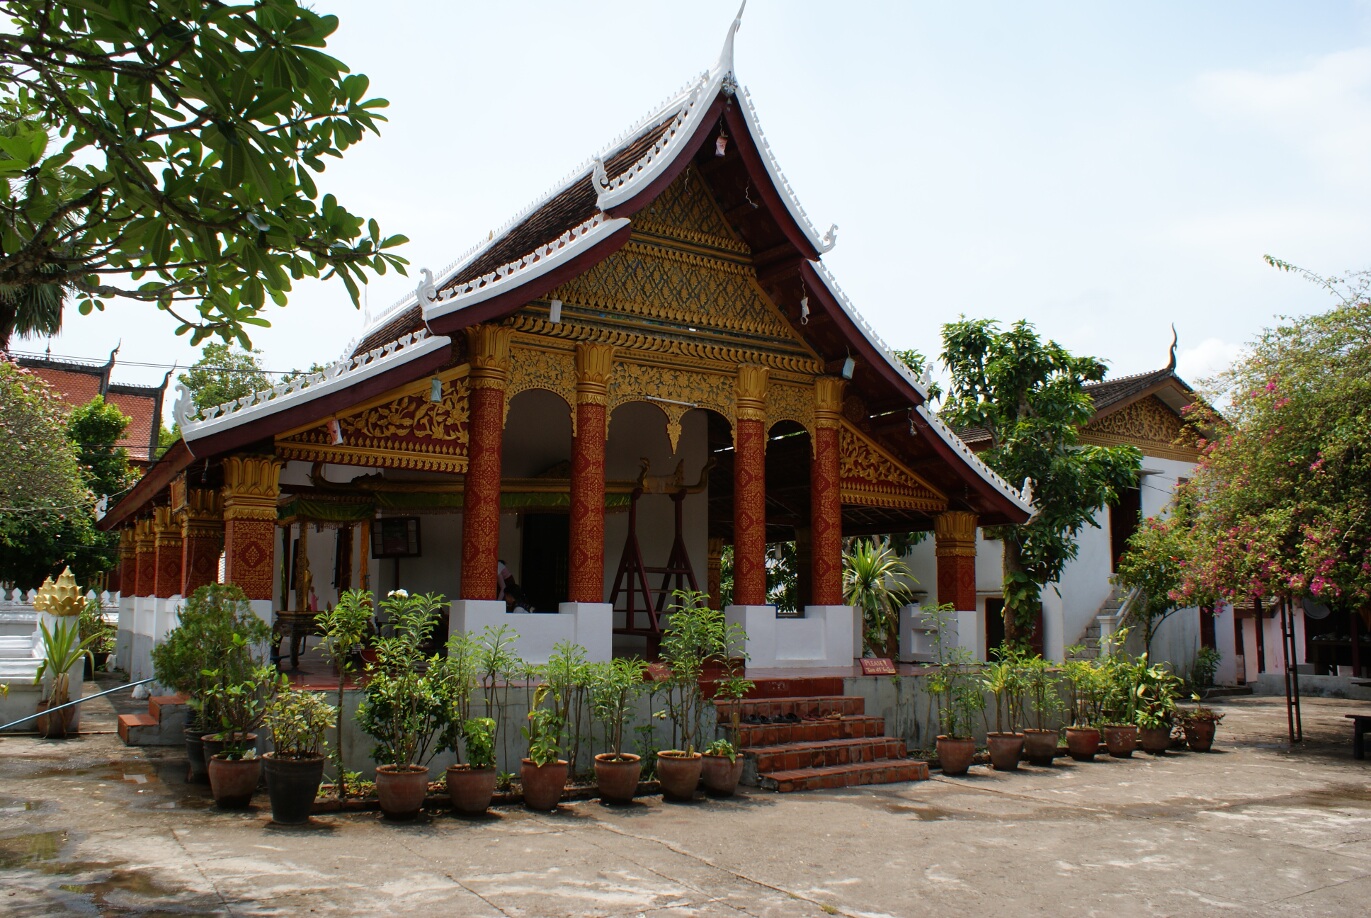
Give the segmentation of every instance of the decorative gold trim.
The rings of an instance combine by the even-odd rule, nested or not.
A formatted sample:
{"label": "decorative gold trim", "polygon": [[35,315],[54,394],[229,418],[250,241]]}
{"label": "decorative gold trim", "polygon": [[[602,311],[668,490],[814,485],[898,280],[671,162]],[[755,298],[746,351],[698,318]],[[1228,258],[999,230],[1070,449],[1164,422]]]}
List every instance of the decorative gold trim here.
{"label": "decorative gold trim", "polygon": [[542,389],[558,395],[566,404],[571,417],[572,432],[575,436],[576,418],[573,408],[577,398],[577,372],[573,354],[567,351],[542,345],[528,347],[511,347],[509,365],[504,384],[504,421],[507,422],[511,402],[516,395],[534,389]]}
{"label": "decorative gold trim", "polygon": [[214,536],[222,534],[223,526],[223,510],[220,492],[210,489],[187,489],[182,509],[179,514],[181,529],[183,538]]}
{"label": "decorative gold trim", "polygon": [[754,420],[765,421],[768,379],[768,372],[766,367],[746,364],[738,367],[735,387],[736,415],[739,420]]}
{"label": "decorative gold trim", "polygon": [[512,330],[509,326],[489,325],[475,325],[467,330],[470,359],[470,379],[472,388],[502,388],[505,384],[509,365]]}
{"label": "decorative gold trim", "polygon": [[180,541],[181,537],[181,528],[179,524],[174,518],[172,509],[168,507],[156,507],[153,511],[154,515],[152,524],[155,546],[170,546]]}
{"label": "decorative gold trim", "polygon": [[135,522],[135,551],[141,553],[155,551],[155,536],[153,528],[153,519],[145,518]]}
{"label": "decorative gold trim", "polygon": [[935,548],[935,555],[939,557],[975,557],[978,518],[975,513],[960,511],[949,511],[934,516]]}
{"label": "decorative gold trim", "polygon": [[577,378],[576,399],[578,403],[608,405],[608,386],[613,372],[615,349],[612,345],[581,343],[576,346],[575,361]]}
{"label": "decorative gold trim", "polygon": [[1096,432],[1087,429],[1080,432],[1080,442],[1087,445],[1107,447],[1125,445],[1137,447],[1144,455],[1190,463],[1197,463],[1202,455],[1198,449],[1181,447],[1172,443],[1144,440],[1137,437]]}
{"label": "decorative gold trim", "polygon": [[356,448],[307,443],[297,441],[283,442],[277,441],[276,452],[282,459],[376,468],[389,468],[450,473],[465,473],[467,466],[466,454],[445,456],[441,454],[405,452],[400,450],[372,448]]}
{"label": "decorative gold trim", "polygon": [[837,377],[819,377],[814,384],[814,405],[813,409],[814,425],[816,429],[827,429],[838,428],[842,422],[842,410],[845,380]]}
{"label": "decorative gold trim", "polygon": [[816,428],[813,393],[809,387],[777,383],[773,381],[766,391],[766,424],[769,432],[778,422],[789,421],[799,424],[811,435],[811,448],[813,444],[813,434]]}
{"label": "decorative gold trim", "polygon": [[840,499],[846,504],[937,513],[947,508],[947,497],[909,469],[903,463],[866,435],[844,421],[839,430]]}

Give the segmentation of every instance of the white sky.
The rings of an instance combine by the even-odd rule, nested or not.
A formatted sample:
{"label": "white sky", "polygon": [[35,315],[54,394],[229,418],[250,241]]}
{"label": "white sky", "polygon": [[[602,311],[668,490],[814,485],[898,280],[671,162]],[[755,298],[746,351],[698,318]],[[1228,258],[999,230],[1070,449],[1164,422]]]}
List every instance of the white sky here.
{"label": "white sky", "polygon": [[[840,225],[839,245],[824,258],[858,307],[893,346],[939,352],[939,327],[959,315],[1032,320],[1043,334],[1110,362],[1112,376],[1154,369],[1165,363],[1172,321],[1181,332],[1180,374],[1193,381],[1220,368],[1275,315],[1325,310],[1328,294],[1262,263],[1266,252],[1326,274],[1371,265],[1371,7],[1364,3],[833,3],[751,0],[736,41],[736,72],[752,95],[773,150],[816,226]],[[319,0],[317,8],[342,18],[330,52],[371,78],[372,94],[390,99],[389,123],[331,167],[318,184],[353,210],[409,238],[410,277],[374,278],[367,295],[376,313],[414,287],[418,267],[443,267],[716,60],[736,0],[458,3]],[[51,353],[100,359],[122,338],[117,382],[158,382],[165,371],[129,362],[189,364],[197,355],[169,318],[144,305],[118,303],[92,318],[70,312]],[[297,286],[286,309],[269,309],[272,328],[253,335],[269,369],[282,370],[335,359],[363,327],[338,281]],[[43,351],[47,341],[15,341],[15,350]]]}

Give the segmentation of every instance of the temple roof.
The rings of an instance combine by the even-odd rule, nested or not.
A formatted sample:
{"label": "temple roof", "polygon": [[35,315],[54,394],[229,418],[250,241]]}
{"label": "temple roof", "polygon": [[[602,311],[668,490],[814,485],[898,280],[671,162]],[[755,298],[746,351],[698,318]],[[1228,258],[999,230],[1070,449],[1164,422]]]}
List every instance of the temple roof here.
{"label": "temple roof", "polygon": [[[985,512],[997,518],[1021,518],[1032,510],[1019,493],[978,459],[925,405],[928,389],[863,318],[820,259],[836,243],[836,226],[818,233],[780,169],[761,129],[749,94],[735,82],[732,41],[740,23],[735,18],[717,63],[568,175],[565,180],[440,272],[423,271],[419,286],[372,320],[355,346],[324,372],[198,413],[184,396],[178,403],[177,418],[191,454],[214,455],[282,432],[289,419],[322,415],[349,397],[356,403],[359,383],[374,391],[381,376],[397,385],[433,371],[439,354],[464,328],[505,318],[613,254],[629,240],[635,216],[694,163],[715,190],[751,254],[758,282],[835,376],[849,357],[861,363],[853,382],[873,417],[903,413],[904,425],[881,434],[900,438],[942,477],[945,491],[975,493]],[[716,133],[727,138],[728,158],[713,156]]]}

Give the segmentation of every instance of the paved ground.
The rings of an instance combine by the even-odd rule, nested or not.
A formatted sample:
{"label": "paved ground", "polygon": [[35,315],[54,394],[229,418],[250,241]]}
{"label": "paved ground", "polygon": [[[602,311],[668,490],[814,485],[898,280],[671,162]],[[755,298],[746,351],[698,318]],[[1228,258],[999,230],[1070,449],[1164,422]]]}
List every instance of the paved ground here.
{"label": "paved ground", "polygon": [[[373,814],[326,815],[304,830],[272,827],[264,804],[247,813],[217,813],[202,790],[179,782],[184,766],[177,751],[128,749],[107,733],[59,743],[21,737],[0,739],[0,914],[11,916],[74,914],[185,915],[370,914],[506,916],[639,915],[661,912],[709,916],[987,914],[1054,915],[1364,915],[1371,911],[1371,761],[1353,761],[1344,713],[1365,703],[1307,700],[1305,747],[1292,751],[1284,744],[1285,712],[1279,699],[1247,698],[1227,702],[1217,752],[1056,766],[1001,775],[977,767],[970,778],[782,796],[756,793],[735,800],[676,805],[652,799],[625,809],[580,802],[547,816],[507,808],[475,822],[441,815],[406,826],[386,824]],[[87,728],[110,729],[112,711],[87,718]]]}

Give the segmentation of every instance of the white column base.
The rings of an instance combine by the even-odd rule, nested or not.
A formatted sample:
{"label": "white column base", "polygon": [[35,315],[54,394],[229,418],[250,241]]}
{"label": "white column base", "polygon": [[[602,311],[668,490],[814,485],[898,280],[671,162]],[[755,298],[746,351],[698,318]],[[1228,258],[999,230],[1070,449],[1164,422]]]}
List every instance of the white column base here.
{"label": "white column base", "polygon": [[751,606],[732,605],[725,609],[726,623],[740,625],[747,634],[746,647],[750,666],[756,669],[850,667],[861,646],[855,642],[861,625],[855,623],[855,612],[853,606],[806,606],[803,618],[779,618],[773,605]]}
{"label": "white column base", "polygon": [[135,597],[121,595],[119,602],[119,616],[114,658],[115,667],[127,673],[130,669],[134,629],[134,609]]}
{"label": "white column base", "polygon": [[154,622],[158,598],[150,596],[135,597],[133,638],[128,672],[132,681],[148,678],[152,676],[151,655]]}
{"label": "white column base", "polygon": [[557,614],[539,613],[509,613],[503,600],[457,600],[452,603],[449,618],[449,634],[464,632],[479,635],[487,626],[496,629],[505,626],[517,634],[512,651],[527,663],[544,664],[551,658],[555,645],[562,642],[571,642],[585,647],[588,661],[597,662],[610,660],[612,649],[612,609],[607,603],[562,603]]}

